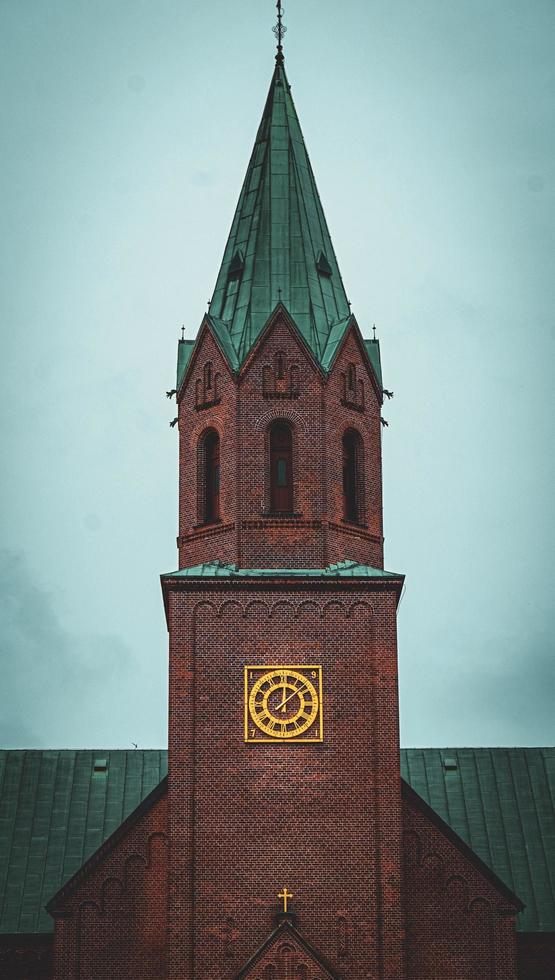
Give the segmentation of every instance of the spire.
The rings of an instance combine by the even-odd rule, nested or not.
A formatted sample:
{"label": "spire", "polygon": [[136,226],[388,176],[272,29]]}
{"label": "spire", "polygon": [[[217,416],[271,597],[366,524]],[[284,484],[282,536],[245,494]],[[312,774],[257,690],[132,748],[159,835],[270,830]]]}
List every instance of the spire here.
{"label": "spire", "polygon": [[350,317],[349,306],[283,64],[281,7],[278,3],[278,55],[266,103],[229,236],[210,307],[210,318],[220,321],[219,327],[228,331],[240,364],[244,360],[278,302],[282,302],[318,360],[322,360],[332,326]]}

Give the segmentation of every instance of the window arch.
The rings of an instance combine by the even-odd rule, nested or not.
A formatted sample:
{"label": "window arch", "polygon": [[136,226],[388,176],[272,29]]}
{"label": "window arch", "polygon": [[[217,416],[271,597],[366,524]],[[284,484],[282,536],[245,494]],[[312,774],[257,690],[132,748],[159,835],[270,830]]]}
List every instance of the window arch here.
{"label": "window arch", "polygon": [[293,509],[293,474],[292,470],[293,442],[292,426],[286,421],[279,420],[272,423],[269,432],[270,478],[270,510],[275,513],[291,513]]}
{"label": "window arch", "polygon": [[214,523],[220,519],[220,439],[216,430],[211,428],[205,431],[200,438],[198,445],[198,518],[201,523]]}
{"label": "window arch", "polygon": [[343,490],[343,514],[344,520],[355,523],[363,523],[364,517],[364,464],[363,443],[360,435],[355,429],[348,429],[344,434],[342,442]]}

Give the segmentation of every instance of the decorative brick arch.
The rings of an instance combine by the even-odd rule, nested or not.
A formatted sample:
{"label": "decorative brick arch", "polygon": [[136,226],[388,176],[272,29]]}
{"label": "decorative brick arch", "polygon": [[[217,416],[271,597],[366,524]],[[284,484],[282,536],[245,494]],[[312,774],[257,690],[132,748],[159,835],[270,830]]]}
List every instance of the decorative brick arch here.
{"label": "decorative brick arch", "polygon": [[265,432],[273,422],[282,420],[288,422],[293,426],[302,429],[305,434],[308,430],[308,420],[304,415],[290,408],[281,406],[268,411],[257,417],[254,425],[256,430],[260,432]]}

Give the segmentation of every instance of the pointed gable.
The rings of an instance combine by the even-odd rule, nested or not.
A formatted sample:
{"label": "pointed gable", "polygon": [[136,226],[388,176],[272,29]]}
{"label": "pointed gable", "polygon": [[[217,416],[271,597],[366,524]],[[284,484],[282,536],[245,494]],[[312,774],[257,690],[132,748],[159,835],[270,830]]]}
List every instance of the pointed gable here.
{"label": "pointed gable", "polygon": [[294,320],[303,337],[317,359],[321,360],[332,325],[349,315],[349,306],[284,68],[278,62],[273,75],[268,96],[222,262],[211,304],[211,315],[224,322],[240,361],[244,360],[280,299]]}
{"label": "pointed gable", "polygon": [[237,976],[237,980],[279,980],[286,977],[297,977],[303,980],[335,980],[336,975],[294,926],[290,918],[283,920],[254,954]]}

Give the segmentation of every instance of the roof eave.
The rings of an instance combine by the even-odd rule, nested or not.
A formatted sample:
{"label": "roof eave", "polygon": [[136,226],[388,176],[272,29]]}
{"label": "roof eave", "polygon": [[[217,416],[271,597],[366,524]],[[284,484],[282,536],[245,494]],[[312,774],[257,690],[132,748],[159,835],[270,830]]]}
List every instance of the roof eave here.
{"label": "roof eave", "polygon": [[63,917],[63,910],[58,908],[61,903],[69,897],[82,880],[111,851],[116,847],[118,843],[143,814],[147,812],[155,802],[162,798],[167,790],[168,778],[167,774],[160,782],[138,805],[116,829],[93,853],[73,875],[69,878],[46,904],[45,909],[53,918],[57,917],[59,912]]}
{"label": "roof eave", "polygon": [[[405,780],[401,779],[403,799],[417,807],[459,850],[467,859],[471,861],[483,876],[503,895],[514,909],[514,914],[523,911],[525,904],[506,884],[453,829]],[[513,913],[512,908],[509,914]]]}

